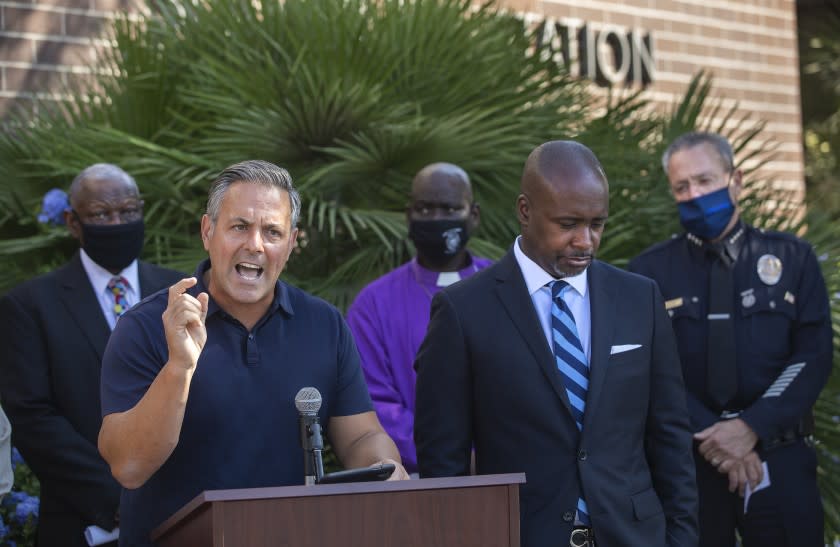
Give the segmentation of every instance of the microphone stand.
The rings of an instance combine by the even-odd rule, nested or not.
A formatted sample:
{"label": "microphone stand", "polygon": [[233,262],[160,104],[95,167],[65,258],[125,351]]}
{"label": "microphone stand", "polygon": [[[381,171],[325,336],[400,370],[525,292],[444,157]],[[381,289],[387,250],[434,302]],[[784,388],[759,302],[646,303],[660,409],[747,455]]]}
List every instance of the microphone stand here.
{"label": "microphone stand", "polygon": [[305,485],[316,485],[324,475],[322,455],[324,447],[320,424],[317,414],[306,414],[300,413],[300,424],[301,444],[303,448],[304,457],[305,479]]}

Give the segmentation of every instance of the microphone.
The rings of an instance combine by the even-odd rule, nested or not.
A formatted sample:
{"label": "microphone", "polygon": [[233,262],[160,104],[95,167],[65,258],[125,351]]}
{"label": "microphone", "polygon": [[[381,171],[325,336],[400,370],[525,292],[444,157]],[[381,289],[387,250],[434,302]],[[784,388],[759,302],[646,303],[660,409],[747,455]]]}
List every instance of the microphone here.
{"label": "microphone", "polygon": [[295,405],[299,413],[300,440],[304,455],[305,485],[315,485],[324,475],[322,458],[323,442],[319,420],[318,413],[322,403],[321,393],[315,387],[303,387],[295,397]]}

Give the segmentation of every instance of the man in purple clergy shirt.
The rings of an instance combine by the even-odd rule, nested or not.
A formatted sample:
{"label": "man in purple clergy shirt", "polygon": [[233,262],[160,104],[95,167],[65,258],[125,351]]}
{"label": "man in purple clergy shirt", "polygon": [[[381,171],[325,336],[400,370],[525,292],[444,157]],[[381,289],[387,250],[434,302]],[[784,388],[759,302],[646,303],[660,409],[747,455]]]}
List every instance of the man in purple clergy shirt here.
{"label": "man in purple clergy shirt", "polygon": [[468,174],[458,166],[447,163],[435,163],[422,168],[413,179],[407,214],[410,238],[416,247],[416,256],[410,261],[372,282],[361,291],[347,312],[347,321],[356,341],[368,387],[381,423],[398,447],[404,467],[410,472],[417,472],[417,461],[413,435],[416,372],[412,369],[415,355],[426,333],[432,297],[443,288],[471,275],[491,264],[489,259],[472,256],[466,249],[467,240],[479,224],[480,210],[474,199]]}

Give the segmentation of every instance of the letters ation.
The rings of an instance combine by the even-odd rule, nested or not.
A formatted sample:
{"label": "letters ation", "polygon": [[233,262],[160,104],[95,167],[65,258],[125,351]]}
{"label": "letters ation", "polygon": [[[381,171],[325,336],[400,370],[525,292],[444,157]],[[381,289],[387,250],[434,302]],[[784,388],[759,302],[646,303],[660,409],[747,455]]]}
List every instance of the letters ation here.
{"label": "letters ation", "polygon": [[596,28],[592,24],[579,19],[569,18],[533,20],[533,16],[523,16],[526,23],[535,24],[537,47],[548,46],[543,55],[543,60],[551,60],[568,68],[572,76],[587,78],[604,87],[622,84],[647,86],[655,80],[654,40],[651,33],[637,28],[631,30],[615,25],[601,25]]}

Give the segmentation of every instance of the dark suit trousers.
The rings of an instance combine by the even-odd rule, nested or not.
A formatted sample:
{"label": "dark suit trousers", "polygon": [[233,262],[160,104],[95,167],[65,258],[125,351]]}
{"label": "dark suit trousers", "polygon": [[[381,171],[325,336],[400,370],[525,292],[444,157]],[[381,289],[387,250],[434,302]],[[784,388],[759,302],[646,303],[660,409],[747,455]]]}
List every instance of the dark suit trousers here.
{"label": "dark suit trousers", "polygon": [[[74,515],[64,512],[58,513],[42,513],[37,532],[37,547],[88,547],[84,537],[85,525]],[[104,543],[102,547],[117,547],[117,542]]]}
{"label": "dark suit trousers", "polygon": [[823,509],[816,482],[816,456],[814,450],[801,439],[792,444],[776,448],[759,456],[768,463],[770,486],[753,494],[749,501],[747,513],[743,512],[743,498],[728,491],[728,478],[709,464],[699,453],[695,452],[695,458],[700,499],[700,547],[734,547],[736,527],[741,535],[743,547],[823,547]]}

